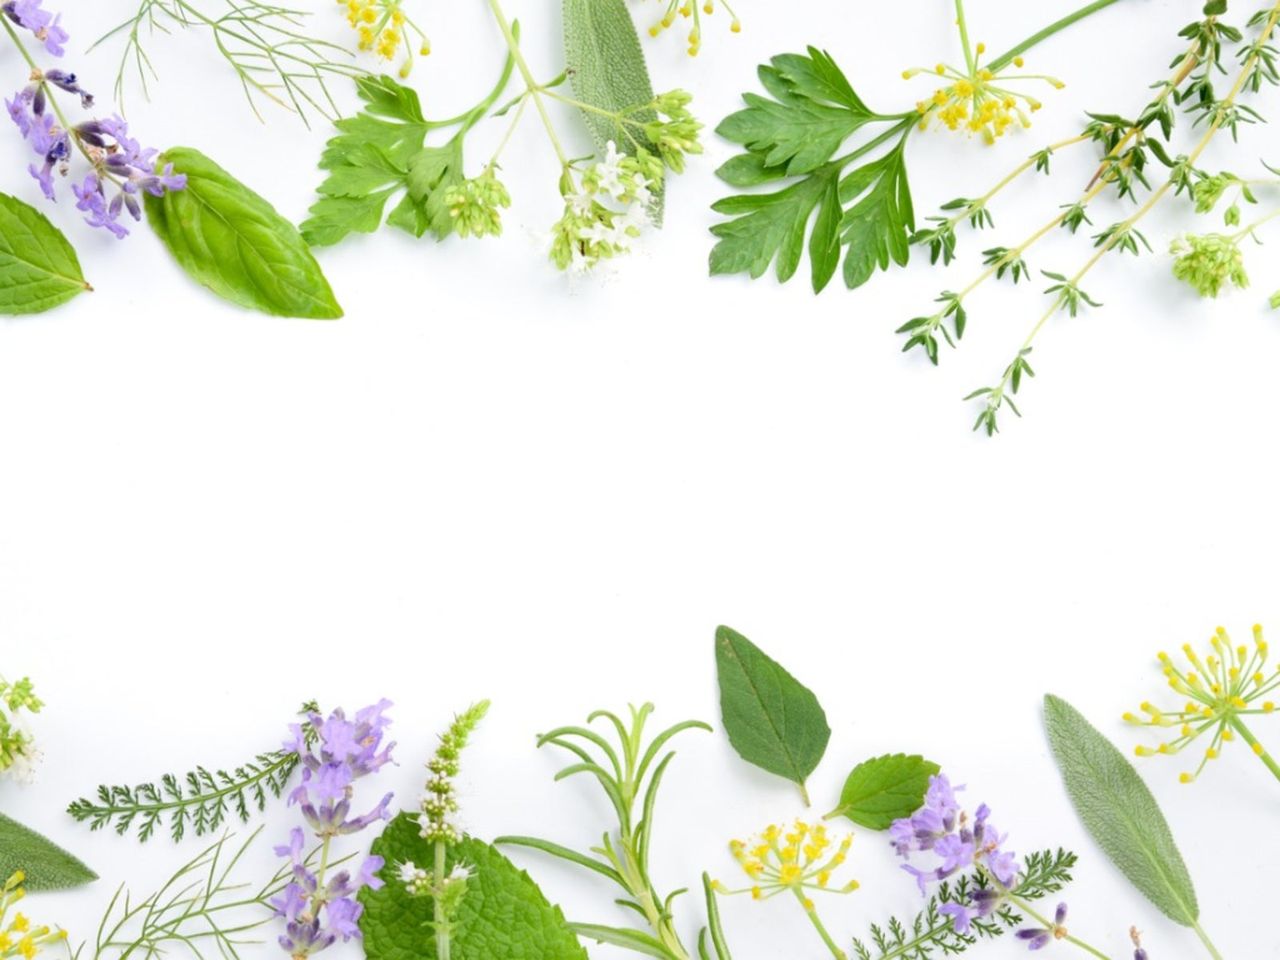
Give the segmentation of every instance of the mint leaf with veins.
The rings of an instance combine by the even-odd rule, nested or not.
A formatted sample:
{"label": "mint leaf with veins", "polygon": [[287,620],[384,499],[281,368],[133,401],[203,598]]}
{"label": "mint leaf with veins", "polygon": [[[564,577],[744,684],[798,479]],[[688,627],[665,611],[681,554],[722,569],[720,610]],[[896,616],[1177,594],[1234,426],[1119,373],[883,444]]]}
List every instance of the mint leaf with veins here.
{"label": "mint leaf with veins", "polygon": [[[527,873],[519,869],[493,846],[471,837],[449,848],[447,866],[465,865],[473,874],[457,913],[451,944],[451,960],[587,960],[587,954],[570,928],[559,907],[551,904]],[[367,960],[419,960],[436,957],[434,938],[429,927],[433,904],[429,897],[412,897],[397,877],[398,867],[407,860],[426,867],[433,862],[434,846],[420,837],[416,816],[401,812],[373,844],[371,853],[386,860],[380,875],[386,884],[376,891],[365,887],[359,896],[365,910],[360,920]]]}

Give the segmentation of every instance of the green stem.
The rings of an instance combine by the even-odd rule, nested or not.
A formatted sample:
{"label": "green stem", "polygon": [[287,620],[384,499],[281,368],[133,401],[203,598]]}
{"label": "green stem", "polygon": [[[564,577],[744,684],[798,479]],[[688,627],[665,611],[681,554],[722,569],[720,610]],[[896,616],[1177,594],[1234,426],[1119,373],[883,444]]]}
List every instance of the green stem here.
{"label": "green stem", "polygon": [[570,166],[568,157],[559,140],[542,97],[541,87],[536,81],[519,47],[517,38],[510,22],[505,15],[498,0],[488,0],[490,9],[508,46],[509,51],[526,85],[527,90],[534,102],[552,145],[563,168]]}
{"label": "green stem", "polygon": [[847,954],[840,949],[822,923],[815,908],[807,899],[801,890],[792,887],[792,891],[808,916],[814,927],[836,960],[847,960]]}
{"label": "green stem", "polygon": [[450,960],[450,937],[449,918],[445,916],[444,906],[440,893],[443,889],[447,874],[446,858],[447,854],[447,846],[444,841],[436,840],[434,850],[434,884],[436,895],[433,899],[433,922],[437,960]]}
{"label": "green stem", "polygon": [[1263,747],[1247,726],[1237,716],[1233,716],[1230,721],[1231,725],[1276,778],[1280,781],[1280,766]]}
{"label": "green stem", "polygon": [[963,4],[963,0],[955,0],[956,22],[959,31],[961,44],[965,56],[968,74],[972,76],[976,71],[976,67],[973,50],[969,38]]}
{"label": "green stem", "polygon": [[[1023,898],[1010,893],[1009,898],[1018,908],[1048,929],[1053,929],[1057,925],[1038,912]],[[1061,938],[1071,944],[1102,960],[1111,960],[1108,956],[1077,937],[1067,934]]]}
{"label": "green stem", "polygon": [[1194,921],[1192,925],[1193,929],[1202,943],[1208,951],[1213,960],[1223,960],[1221,953],[1219,952],[1200,925],[1198,921]]}
{"label": "green stem", "polygon": [[1245,236],[1249,234],[1276,217],[1280,216],[1280,207],[1278,209],[1256,220],[1232,236],[1231,239],[1237,242]]}
{"label": "green stem", "polygon": [[992,72],[997,72],[1014,60],[1018,56],[1064,29],[1118,2],[1118,0],[1094,0],[1094,1],[1040,30],[990,62],[987,66]]}

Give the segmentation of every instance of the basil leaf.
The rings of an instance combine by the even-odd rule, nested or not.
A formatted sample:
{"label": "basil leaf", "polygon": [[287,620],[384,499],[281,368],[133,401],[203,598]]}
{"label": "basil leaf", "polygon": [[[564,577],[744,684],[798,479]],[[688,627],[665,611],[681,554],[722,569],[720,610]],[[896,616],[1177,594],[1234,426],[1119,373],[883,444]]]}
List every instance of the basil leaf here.
{"label": "basil leaf", "polygon": [[265,200],[197,150],[179,147],[165,152],[159,162],[173,164],[176,172],[187,175],[187,188],[158,197],[146,196],[146,209],[150,225],[189,276],[229,302],[271,315],[312,319],[335,319],[343,314],[319,266],[297,230]]}
{"label": "basil leaf", "polygon": [[[452,960],[492,960],[499,957],[523,960],[587,960],[587,955],[558,907],[549,903],[533,880],[491,845],[467,836],[448,849],[447,869],[463,864],[473,872],[454,920],[450,945]],[[416,815],[400,813],[373,844],[371,852],[387,861],[380,874],[386,885],[376,890],[364,888],[358,896],[365,909],[359,921],[364,937],[364,953],[368,960],[426,960],[437,956],[430,926],[433,916],[432,898],[411,896],[396,876],[399,865],[409,860],[429,869],[434,862],[434,845],[422,839]]]}
{"label": "basil leaf", "polygon": [[1045,697],[1045,725],[1050,744],[1070,797],[1086,828],[1128,880],[1170,919],[1187,927],[1195,926],[1200,912],[1193,883],[1166,821],[1153,795],[1128,760],[1069,703],[1050,694]]}
{"label": "basil leaf", "polygon": [[61,305],[79,294],[93,289],[84,279],[76,253],[64,235],[37,209],[11,196],[0,194],[0,314],[13,315],[40,313]]}
{"label": "basil leaf", "polygon": [[[634,110],[654,101],[654,93],[634,21],[623,0],[563,0],[563,24],[566,61],[575,97],[583,103],[612,114],[628,112],[628,118],[642,124],[657,119],[653,110]],[[598,151],[603,152],[607,143],[612,140],[619,150],[633,156],[639,146],[657,155],[657,148],[638,125],[618,123],[613,118],[583,109],[582,115]],[[660,186],[655,189],[653,212],[656,222],[661,223],[662,197]]]}
{"label": "basil leaf", "polygon": [[722,626],[716,632],[716,652],[723,722],[732,746],[744,760],[799,785],[807,805],[808,797],[805,782],[821,760],[829,741],[831,732],[824,712],[815,695],[746,638],[730,628]]}
{"label": "basil leaf", "polygon": [[865,761],[854,768],[847,779],[841,794],[840,804],[826,818],[843,816],[860,825],[875,830],[886,830],[896,820],[910,816],[922,807],[930,778],[940,772],[940,767],[918,755],[892,754]]}
{"label": "basil leaf", "polygon": [[31,891],[60,890],[84,885],[97,879],[97,874],[77,858],[38,833],[0,813],[0,885],[18,871],[25,873],[24,886]]}

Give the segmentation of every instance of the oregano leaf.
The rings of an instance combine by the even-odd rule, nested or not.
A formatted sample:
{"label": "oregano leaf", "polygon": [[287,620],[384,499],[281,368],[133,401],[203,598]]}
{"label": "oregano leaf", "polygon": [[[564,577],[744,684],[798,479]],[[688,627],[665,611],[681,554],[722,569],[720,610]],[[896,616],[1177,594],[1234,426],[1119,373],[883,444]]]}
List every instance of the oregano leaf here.
{"label": "oregano leaf", "polygon": [[25,887],[32,892],[66,889],[84,885],[97,879],[97,874],[76,857],[35,831],[0,813],[0,886],[17,871],[25,873]]}
{"label": "oregano leaf", "polygon": [[[447,868],[463,864],[473,872],[458,910],[451,939],[451,960],[587,960],[587,955],[559,908],[549,903],[534,881],[490,844],[466,836],[448,849]],[[410,861],[428,868],[434,863],[434,845],[421,838],[416,816],[401,812],[372,845],[372,853],[386,860],[381,875],[386,884],[376,891],[366,887],[359,896],[365,908],[359,923],[364,936],[364,952],[368,960],[434,960],[436,953],[430,927],[433,905],[429,897],[411,897],[396,875],[399,864]]]}
{"label": "oregano leaf", "polygon": [[826,818],[846,817],[857,824],[875,830],[886,830],[895,820],[910,816],[922,806],[930,778],[940,772],[940,766],[917,755],[907,755],[899,753],[864,761],[852,770],[843,788],[839,804]]}
{"label": "oregano leaf", "polygon": [[172,163],[176,172],[187,175],[186,189],[166,192],[163,197],[146,196],[146,210],[151,226],[181,267],[195,280],[229,302],[271,315],[312,319],[335,319],[344,315],[322,271],[297,229],[264,199],[196,149],[180,147],[162,153],[159,163]]}
{"label": "oregano leaf", "polygon": [[1153,795],[1126,758],[1069,703],[1052,695],[1046,695],[1044,721],[1050,744],[1072,802],[1090,834],[1132,884],[1173,921],[1188,927],[1195,925],[1200,914],[1194,886],[1166,820]]}
{"label": "oregano leaf", "polygon": [[11,196],[0,193],[0,314],[15,315],[40,313],[54,308],[91,289],[85,280],[75,251],[65,236],[37,209]]}
{"label": "oregano leaf", "polygon": [[798,784],[808,804],[805,782],[820,762],[828,744],[831,732],[823,709],[814,694],[745,637],[728,627],[717,628],[715,644],[723,722],[732,746],[745,761]]}

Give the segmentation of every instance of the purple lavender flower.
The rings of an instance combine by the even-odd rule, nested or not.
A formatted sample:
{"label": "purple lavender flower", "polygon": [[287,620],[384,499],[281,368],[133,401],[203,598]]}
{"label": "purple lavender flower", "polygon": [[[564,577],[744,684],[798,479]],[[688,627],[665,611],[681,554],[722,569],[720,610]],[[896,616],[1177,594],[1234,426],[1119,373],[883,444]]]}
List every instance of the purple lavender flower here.
{"label": "purple lavender flower", "polygon": [[9,0],[0,5],[0,11],[11,20],[30,32],[43,43],[47,52],[56,57],[62,57],[65,53],[64,45],[69,39],[69,34],[60,25],[61,14],[55,16],[42,8],[42,0]]}
{"label": "purple lavender flower", "polygon": [[[946,776],[941,774],[931,778],[924,805],[913,817],[897,820],[890,827],[890,842],[900,856],[909,860],[912,853],[931,853],[935,860],[927,869],[908,863],[902,868],[915,878],[922,894],[927,893],[929,883],[942,881],[956,874],[976,868],[992,878],[1006,890],[1015,886],[1020,868],[1016,855],[1001,848],[1007,838],[999,833],[990,822],[990,809],[984,804],[979,806],[971,823],[959,806],[955,794],[964,788],[953,788]],[[945,904],[941,912],[951,917],[957,932],[966,932],[973,918],[989,915],[1002,893],[984,888],[971,893],[969,904]]]}
{"label": "purple lavender flower", "polygon": [[1026,941],[1030,950],[1040,950],[1046,946],[1055,939],[1061,939],[1067,935],[1065,924],[1067,913],[1067,907],[1066,903],[1060,903],[1056,910],[1054,921],[1047,926],[1024,928],[1017,931],[1015,935],[1017,939]]}
{"label": "purple lavender flower", "polygon": [[[382,744],[384,733],[390,721],[384,714],[391,704],[385,700],[361,710],[351,722],[339,708],[327,718],[311,713],[304,724],[294,724],[284,750],[297,754],[303,771],[301,783],[289,796],[289,803],[298,805],[309,828],[326,852],[334,838],[356,832],[376,821],[390,819],[391,793],[386,794],[372,810],[360,816],[350,816],[356,780],[375,773],[390,761],[394,743]],[[357,924],[363,908],[354,897],[364,886],[376,889],[383,885],[377,874],[385,864],[381,857],[367,856],[354,876],[346,869],[326,877],[323,870],[312,870],[312,859],[306,853],[307,835],[301,826],[292,829],[288,843],[275,848],[277,855],[289,858],[292,879],[270,904],[286,923],[286,932],[278,938],[281,945],[293,958],[304,958],[323,950],[339,940],[346,941],[361,936]],[[122,147],[125,153],[134,152],[134,162],[146,162],[132,145]],[[103,132],[121,142],[121,131],[108,127]]]}

